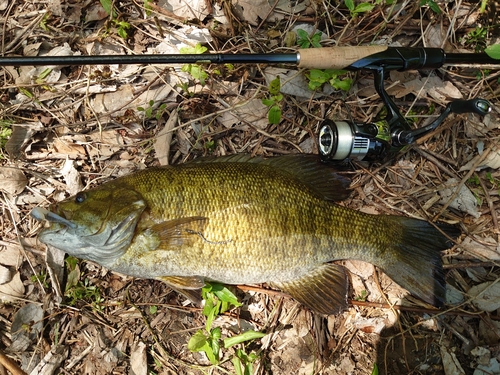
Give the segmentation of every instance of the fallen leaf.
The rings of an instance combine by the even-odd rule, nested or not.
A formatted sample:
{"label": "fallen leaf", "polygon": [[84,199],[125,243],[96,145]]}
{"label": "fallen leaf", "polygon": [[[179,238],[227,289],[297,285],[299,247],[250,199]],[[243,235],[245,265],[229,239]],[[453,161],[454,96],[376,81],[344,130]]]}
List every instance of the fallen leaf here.
{"label": "fallen leaf", "polygon": [[[14,316],[11,327],[12,344],[9,348],[9,351],[15,351],[20,352],[26,350],[29,345],[37,339],[43,328],[43,309],[39,304],[29,303],[19,309]],[[29,326],[29,330],[25,328]]]}
{"label": "fallen leaf", "polygon": [[72,195],[74,195],[83,189],[83,184],[82,184],[79,172],[76,169],[74,160],[66,159],[65,163],[62,169],[61,168],[61,173],[63,176],[67,186],[67,191]]}
{"label": "fallen leaf", "polygon": [[0,285],[0,300],[5,303],[11,302],[15,302],[16,300],[24,295],[25,289],[20,277],[20,273],[16,272],[13,276],[10,282],[6,283],[7,284]]}
{"label": "fallen leaf", "polygon": [[465,372],[462,367],[454,352],[453,352],[448,348],[444,346],[441,346],[440,351],[445,375],[465,375]]}
{"label": "fallen leaf", "polygon": [[272,9],[269,4],[268,0],[238,0],[232,4],[235,13],[242,21],[246,21],[252,25],[257,26],[260,20],[266,20],[270,13]]}
{"label": "fallen leaf", "polygon": [[260,99],[252,99],[242,105],[238,105],[238,101],[242,99],[235,98],[228,103],[235,106],[231,111],[224,112],[219,116],[217,117],[217,121],[228,128],[241,124],[244,125],[250,124],[259,129],[265,129],[269,124],[267,116],[268,107],[264,105]]}
{"label": "fallen leaf", "polygon": [[180,1],[174,1],[160,0],[157,5],[183,19],[190,20],[195,19],[202,20],[210,15],[207,4],[207,0],[200,0]]}
{"label": "fallen leaf", "polygon": [[52,146],[55,152],[60,154],[67,155],[68,158],[75,159],[79,157],[85,157],[86,154],[85,149],[82,145],[79,145],[71,142],[71,141],[59,138],[53,140]]}
{"label": "fallen leaf", "polygon": [[141,341],[132,346],[131,350],[130,359],[131,372],[135,375],[146,375],[148,374],[146,345]]}
{"label": "fallen leaf", "polygon": [[[481,243],[477,241],[472,237],[468,236],[462,241],[461,246],[471,255],[475,256],[479,259],[485,261],[496,260],[500,260],[500,245],[492,238],[487,238],[481,239]],[[483,243],[491,244],[488,246]]]}
{"label": "fallen leaf", "polygon": [[[463,184],[459,192],[449,205],[449,207],[453,208],[471,215],[476,218],[480,218],[481,214],[478,210],[477,205],[477,201],[475,197],[469,189]],[[438,192],[441,197],[440,203],[445,204],[448,202],[455,192],[458,185],[458,180],[454,178],[451,178],[444,183],[445,188],[444,188]]]}
{"label": "fallen leaf", "polygon": [[178,115],[177,111],[172,111],[170,116],[163,129],[157,134],[156,139],[154,145],[155,152],[161,166],[162,165],[168,165],[168,161],[171,139],[172,141],[172,130],[177,123]]}
{"label": "fallen leaf", "polygon": [[[492,150],[481,163],[481,164],[477,166],[476,170],[478,171],[487,168],[497,169],[500,168],[500,144],[496,144],[491,146]],[[482,158],[482,153],[477,155],[465,165],[459,169],[460,171],[469,170],[479,161],[477,160]]]}
{"label": "fallen leaf", "polygon": [[468,292],[468,295],[475,298],[472,301],[473,305],[482,311],[491,312],[496,310],[500,308],[500,283],[496,282],[486,282],[481,284],[473,286]]}
{"label": "fallen leaf", "polygon": [[10,195],[15,196],[21,193],[27,185],[28,181],[23,172],[17,168],[9,167],[0,167],[0,179],[2,182],[0,189],[4,191]]}
{"label": "fallen leaf", "polygon": [[11,270],[7,267],[0,265],[0,285],[10,282],[12,279],[12,274]]}

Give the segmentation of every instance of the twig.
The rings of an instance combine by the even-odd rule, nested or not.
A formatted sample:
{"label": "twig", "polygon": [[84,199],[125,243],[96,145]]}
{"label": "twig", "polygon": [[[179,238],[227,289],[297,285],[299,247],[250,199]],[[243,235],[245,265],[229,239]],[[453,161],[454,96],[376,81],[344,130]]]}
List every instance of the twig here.
{"label": "twig", "polygon": [[0,364],[2,364],[9,371],[14,375],[28,375],[17,365],[18,364],[8,357],[1,351],[0,352]]}
{"label": "twig", "polygon": [[494,228],[498,233],[498,220],[495,207],[486,187],[482,179],[476,174],[477,177],[481,187],[483,189],[486,201],[488,205],[491,215],[493,223]]}

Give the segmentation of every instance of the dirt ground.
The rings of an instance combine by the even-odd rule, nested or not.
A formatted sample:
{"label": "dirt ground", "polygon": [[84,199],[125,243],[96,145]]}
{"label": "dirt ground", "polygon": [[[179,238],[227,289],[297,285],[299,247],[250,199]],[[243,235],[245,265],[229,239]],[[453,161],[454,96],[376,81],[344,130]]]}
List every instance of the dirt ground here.
{"label": "dirt ground", "polygon": [[[102,66],[2,66],[0,62],[0,206],[0,373],[31,374],[243,374],[236,361],[246,362],[247,374],[500,374],[500,252],[498,223],[500,182],[499,66],[470,64],[422,71],[389,72],[384,86],[413,128],[422,127],[442,113],[448,101],[481,97],[491,102],[492,112],[484,117],[472,114],[450,115],[438,128],[387,161],[351,162],[345,173],[352,181],[352,195],[340,204],[372,214],[393,214],[447,222],[463,230],[455,245],[442,253],[448,288],[446,307],[438,310],[410,296],[374,266],[350,259],[342,262],[350,272],[349,309],[339,314],[326,317],[314,314],[283,293],[269,289],[267,285],[239,286],[233,290],[243,305],[217,317],[213,324],[225,339],[251,329],[267,333],[265,337],[221,350],[219,364],[213,366],[203,352],[190,352],[187,342],[207,324],[201,310],[162,282],[119,275],[92,263],[69,257],[36,241],[42,225],[29,215],[34,207],[43,207],[111,179],[150,166],[182,163],[201,156],[243,153],[267,157],[295,153],[318,153],[317,136],[324,118],[370,122],[385,112],[369,71],[331,73],[314,92],[307,86],[313,74],[292,64],[116,65]],[[429,0],[359,1],[188,0],[182,1],[0,0],[1,48],[2,56],[174,54],[203,52],[240,53],[290,53],[303,48],[368,45],[442,48],[447,52],[475,53],[500,42],[496,1]],[[272,90],[271,80],[281,76],[281,96]],[[270,109],[278,120],[271,124],[267,115]]]}

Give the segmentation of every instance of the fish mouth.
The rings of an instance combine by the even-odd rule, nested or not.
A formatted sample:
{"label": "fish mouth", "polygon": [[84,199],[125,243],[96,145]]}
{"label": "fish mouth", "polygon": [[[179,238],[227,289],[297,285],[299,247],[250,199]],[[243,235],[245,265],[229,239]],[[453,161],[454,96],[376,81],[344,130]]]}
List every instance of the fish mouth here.
{"label": "fish mouth", "polygon": [[69,228],[73,229],[77,229],[77,224],[53,212],[41,207],[35,207],[30,214],[33,218],[39,221],[45,220],[51,223],[56,223],[64,225]]}

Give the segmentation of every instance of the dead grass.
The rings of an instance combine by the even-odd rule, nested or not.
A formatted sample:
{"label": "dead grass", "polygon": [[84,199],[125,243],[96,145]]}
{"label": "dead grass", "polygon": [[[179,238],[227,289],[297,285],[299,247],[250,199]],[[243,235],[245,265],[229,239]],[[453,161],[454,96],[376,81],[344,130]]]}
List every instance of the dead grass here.
{"label": "dead grass", "polygon": [[[286,95],[281,103],[282,119],[278,125],[268,125],[261,99],[267,94],[266,71],[271,67],[245,64],[232,67],[207,66],[206,86],[199,85],[178,67],[94,66],[55,68],[47,78],[39,78],[44,69],[1,67],[0,134],[2,164],[0,235],[0,263],[5,266],[4,278],[14,280],[0,287],[6,302],[0,306],[2,351],[11,359],[11,372],[19,366],[27,373],[94,374],[115,373],[156,374],[235,373],[229,361],[214,369],[200,353],[190,353],[185,345],[193,333],[205,324],[201,313],[161,283],[115,275],[91,263],[81,262],[73,270],[85,287],[71,307],[63,293],[70,269],[64,270],[64,261],[35,241],[39,225],[28,214],[34,206],[45,206],[79,190],[140,168],[166,162],[179,163],[201,156],[240,153],[269,156],[297,152],[317,152],[315,140],[321,120],[331,102],[342,98],[346,105],[335,103],[328,115],[335,118],[347,118],[346,106],[357,121],[371,120],[381,109],[381,102],[373,90],[372,77],[365,73],[352,74],[356,84],[346,96],[336,91],[322,97]],[[430,136],[384,165],[352,165],[353,194],[343,205],[370,213],[406,215],[460,224],[464,233],[455,246],[443,255],[450,292],[449,308],[438,313],[407,296],[384,275],[359,262],[345,261],[352,273],[352,308],[338,316],[317,317],[282,294],[243,288],[244,308],[217,320],[225,334],[245,325],[265,330],[271,334],[250,348],[261,354],[254,368],[257,374],[370,374],[376,362],[382,374],[457,374],[471,374],[483,365],[489,374],[500,361],[499,266],[500,255],[498,218],[500,174],[495,168],[461,170],[464,165],[478,166],[498,151],[498,71],[467,67],[446,67],[433,73],[433,86],[424,86],[429,76],[415,72],[392,73],[385,86],[405,113],[416,116],[416,127],[428,120],[431,107],[438,114],[457,92],[465,98],[480,96],[491,101],[495,111],[485,120],[469,115],[452,116]],[[161,1],[146,10],[142,2],[127,1],[115,2],[118,19],[130,23],[128,40],[119,37],[119,25],[109,19],[95,1],[69,2],[54,0],[43,2],[4,0],[0,2],[1,46],[3,55],[37,55],[65,45],[64,50],[85,54],[169,52],[179,41],[196,44],[195,31],[210,36],[209,50],[244,53],[287,52],[298,47],[286,44],[289,32],[296,26],[324,32],[323,46],[366,44],[376,42],[407,46],[438,46],[450,51],[464,50],[472,52],[499,41],[494,2],[488,0],[488,12],[479,15],[479,1],[438,2],[443,12],[440,16],[417,1],[399,1],[353,18],[345,7],[317,0],[292,14],[273,2],[204,2],[199,17],[193,7],[184,14]],[[455,178],[451,194],[457,195],[461,185],[470,189],[481,204],[465,213],[451,207],[450,200],[439,196],[449,178]],[[489,28],[484,38],[471,36],[479,26]],[[480,286],[493,295],[473,298]],[[0,362],[9,370],[9,360],[0,358]],[[153,110],[146,113],[152,99]]]}

